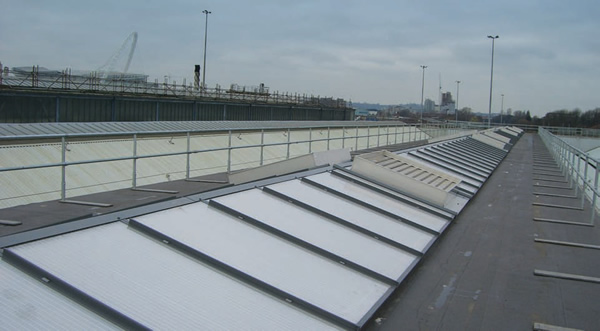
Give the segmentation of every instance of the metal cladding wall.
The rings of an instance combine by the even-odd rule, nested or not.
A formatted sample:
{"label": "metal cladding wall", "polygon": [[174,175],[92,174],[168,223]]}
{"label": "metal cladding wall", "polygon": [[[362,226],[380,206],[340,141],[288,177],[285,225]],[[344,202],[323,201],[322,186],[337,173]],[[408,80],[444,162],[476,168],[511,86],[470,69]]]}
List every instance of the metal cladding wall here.
{"label": "metal cladding wall", "polygon": [[0,123],[76,122],[176,121],[252,121],[291,120],[300,121],[309,120],[314,121],[325,120],[353,120],[354,109],[281,104],[270,104],[211,101],[169,98],[137,97],[117,95],[58,93],[43,91],[26,91],[0,90]]}

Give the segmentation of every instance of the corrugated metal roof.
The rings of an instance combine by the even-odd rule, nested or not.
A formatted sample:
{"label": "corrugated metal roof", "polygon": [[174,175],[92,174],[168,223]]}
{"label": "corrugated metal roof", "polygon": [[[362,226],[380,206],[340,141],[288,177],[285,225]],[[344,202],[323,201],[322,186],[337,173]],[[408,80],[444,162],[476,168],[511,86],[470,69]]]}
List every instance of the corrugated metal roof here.
{"label": "corrugated metal roof", "polygon": [[246,130],[293,129],[322,128],[361,127],[396,126],[404,124],[398,121],[384,122],[316,121],[195,121],[177,122],[105,122],[83,123],[4,123],[0,124],[0,138],[31,138],[53,136],[83,136],[106,135],[118,135],[139,133],[150,134],[164,134],[192,132],[227,131],[232,130],[242,131]]}

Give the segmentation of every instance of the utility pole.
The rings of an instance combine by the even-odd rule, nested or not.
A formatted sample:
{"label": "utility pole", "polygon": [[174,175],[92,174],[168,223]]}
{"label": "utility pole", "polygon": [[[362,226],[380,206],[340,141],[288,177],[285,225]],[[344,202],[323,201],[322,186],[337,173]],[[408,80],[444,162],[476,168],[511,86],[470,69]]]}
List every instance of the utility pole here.
{"label": "utility pole", "polygon": [[490,87],[489,106],[488,123],[488,127],[491,127],[491,109],[492,105],[493,77],[494,56],[494,49],[495,39],[499,38],[498,34],[494,37],[495,36],[488,35],[487,37],[492,39],[492,47],[491,66]]}
{"label": "utility pole", "polygon": [[421,67],[423,72],[422,77],[422,87],[421,106],[421,110],[420,123],[422,124],[423,119],[424,103],[424,77],[425,69],[428,67],[424,65],[419,66]]}

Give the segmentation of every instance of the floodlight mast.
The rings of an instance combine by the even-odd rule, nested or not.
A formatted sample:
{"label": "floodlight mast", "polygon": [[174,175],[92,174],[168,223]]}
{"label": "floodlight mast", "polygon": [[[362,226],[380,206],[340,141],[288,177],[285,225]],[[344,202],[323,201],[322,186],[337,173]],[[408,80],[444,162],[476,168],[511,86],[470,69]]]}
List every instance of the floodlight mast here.
{"label": "floodlight mast", "polygon": [[421,111],[420,122],[422,126],[423,117],[424,105],[424,77],[425,69],[428,67],[424,65],[419,66],[421,67],[423,72],[422,77],[422,87],[421,106]]}
{"label": "floodlight mast", "polygon": [[491,113],[492,101],[493,81],[493,77],[494,57],[494,49],[495,39],[499,38],[498,34],[495,37],[491,35],[486,36],[491,39],[492,39],[492,47],[491,66],[490,87],[489,105],[488,122],[488,127],[491,127]]}
{"label": "floodlight mast", "polygon": [[201,11],[205,14],[205,27],[204,46],[204,56],[203,60],[202,77],[202,89],[205,89],[205,83],[206,63],[206,59],[207,39],[207,33],[208,15],[212,13],[213,12],[206,10]]}

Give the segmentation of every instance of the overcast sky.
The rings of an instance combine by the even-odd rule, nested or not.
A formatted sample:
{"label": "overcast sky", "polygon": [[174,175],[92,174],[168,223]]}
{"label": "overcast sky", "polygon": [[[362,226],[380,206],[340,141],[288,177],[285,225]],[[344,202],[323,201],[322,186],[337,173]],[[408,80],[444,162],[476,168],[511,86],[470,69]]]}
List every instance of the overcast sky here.
{"label": "overcast sky", "polygon": [[108,0],[98,1],[76,0],[0,0],[0,62],[8,67],[37,65],[58,70],[66,68],[92,70],[99,68],[117,51],[132,32],[138,31],[138,41],[129,72],[143,73],[162,80],[166,74],[179,83],[192,80],[194,64],[203,64],[205,9],[209,9],[206,83],[210,86],[255,85],[263,83],[273,91],[293,92],[335,97],[353,101],[387,104],[420,103],[422,70],[419,65],[425,65],[425,97],[438,101],[440,76],[443,91],[449,91],[456,97],[456,80],[460,80],[459,107],[469,107],[478,112],[488,112],[492,40],[487,35],[500,35],[495,42],[493,112],[499,112],[504,93],[504,109],[527,110],[538,117],[551,110],[579,108],[583,111],[600,107],[600,2],[596,0],[498,0],[494,1],[468,0],[459,1],[345,0],[213,0],[209,1],[193,0]]}

